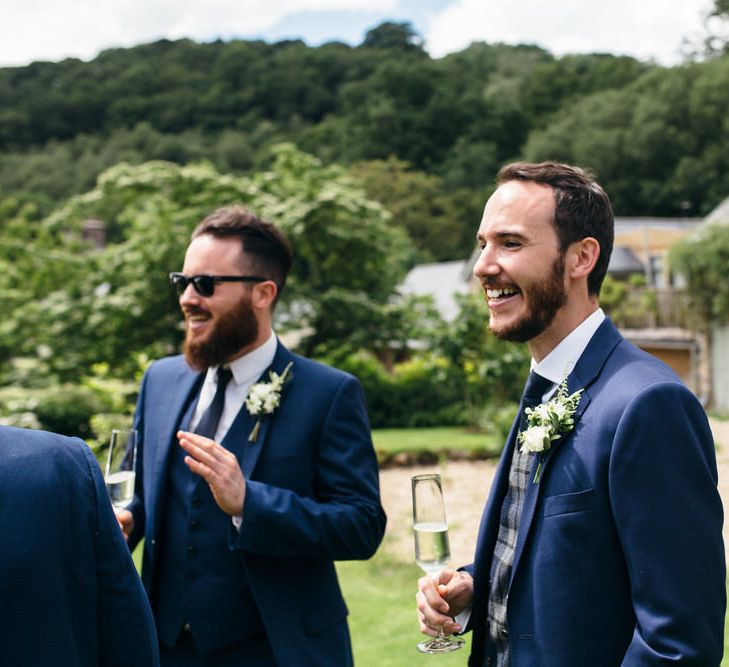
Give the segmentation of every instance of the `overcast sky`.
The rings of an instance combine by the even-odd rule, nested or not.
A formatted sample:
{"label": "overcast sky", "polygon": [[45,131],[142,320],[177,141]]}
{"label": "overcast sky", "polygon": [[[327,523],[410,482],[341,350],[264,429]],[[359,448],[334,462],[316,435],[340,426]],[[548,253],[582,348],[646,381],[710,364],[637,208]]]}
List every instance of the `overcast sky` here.
{"label": "overcast sky", "polygon": [[69,56],[89,60],[108,47],[129,47],[163,38],[174,39],[187,37],[200,41],[232,38],[278,40],[299,37],[312,46],[335,40],[355,45],[361,42],[367,30],[386,20],[409,21],[424,38],[426,48],[434,58],[465,48],[473,41],[540,44],[558,57],[567,53],[605,52],[630,55],[669,66],[680,62],[683,39],[695,40],[703,34],[703,18],[712,4],[712,0],[146,0],[0,0],[0,66],[21,66],[37,60],[59,61]]}

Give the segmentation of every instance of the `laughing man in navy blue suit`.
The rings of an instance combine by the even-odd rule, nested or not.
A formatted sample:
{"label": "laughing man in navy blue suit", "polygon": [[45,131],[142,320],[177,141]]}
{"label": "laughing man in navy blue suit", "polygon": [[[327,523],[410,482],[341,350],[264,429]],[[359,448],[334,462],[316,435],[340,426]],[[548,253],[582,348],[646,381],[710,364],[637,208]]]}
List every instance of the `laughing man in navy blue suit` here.
{"label": "laughing man in navy blue suit", "polygon": [[424,577],[419,583],[418,604],[422,632],[433,635],[439,625],[447,632],[473,630],[470,667],[494,666],[604,667],[682,664],[706,667],[719,665],[722,656],[726,582],[722,531],[723,517],[712,436],[702,406],[668,367],[625,341],[599,308],[598,296],[613,244],[613,218],[610,202],[601,187],[579,169],[555,163],[515,164],[501,169],[498,188],[487,203],[477,237],[482,250],[473,272],[483,285],[495,336],[529,344],[533,372],[545,379],[537,395],[547,402],[566,376],[568,394],[582,390],[570,425],[547,445],[532,420],[520,425],[518,415],[499,464],[480,527],[474,563],[458,572],[444,572],[438,589]]}
{"label": "laughing man in navy blue suit", "polygon": [[[136,496],[130,513],[118,513],[131,547],[145,537],[142,578],[150,596],[159,636],[163,666],[214,665],[301,667],[352,665],[346,606],[338,585],[333,561],[370,558],[382,539],[386,520],[379,500],[378,473],[361,386],[355,377],[291,353],[277,339],[271,328],[272,313],[291,264],[291,250],[280,230],[237,206],[216,210],[196,228],[186,254],[182,273],[171,275],[186,322],[185,355],[155,362],[144,376],[134,421],[141,435]],[[224,404],[215,429],[204,437],[220,383]],[[249,405],[245,397],[262,396],[268,390],[268,407]],[[220,367],[229,368],[229,381],[218,375]]]}

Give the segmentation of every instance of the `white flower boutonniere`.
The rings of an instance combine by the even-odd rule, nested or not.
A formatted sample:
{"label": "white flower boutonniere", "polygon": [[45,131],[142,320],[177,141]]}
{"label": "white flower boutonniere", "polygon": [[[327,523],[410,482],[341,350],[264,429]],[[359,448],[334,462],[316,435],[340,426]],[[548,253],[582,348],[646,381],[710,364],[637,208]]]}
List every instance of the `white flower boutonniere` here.
{"label": "white flower boutonniere", "polygon": [[260,428],[262,416],[272,414],[279,405],[284,384],[290,379],[290,372],[293,362],[289,362],[281,375],[270,370],[269,375],[270,381],[256,383],[250,387],[245,403],[246,408],[251,415],[258,417],[248,438],[248,442],[256,442]]}
{"label": "white flower boutonniere", "polygon": [[577,391],[570,395],[567,394],[567,379],[565,378],[552,399],[533,408],[525,408],[527,419],[528,427],[518,435],[518,442],[523,453],[536,453],[540,457],[533,483],[538,485],[540,477],[543,456],[550,448],[553,441],[572,430],[574,423],[573,416],[580,401],[583,389]]}

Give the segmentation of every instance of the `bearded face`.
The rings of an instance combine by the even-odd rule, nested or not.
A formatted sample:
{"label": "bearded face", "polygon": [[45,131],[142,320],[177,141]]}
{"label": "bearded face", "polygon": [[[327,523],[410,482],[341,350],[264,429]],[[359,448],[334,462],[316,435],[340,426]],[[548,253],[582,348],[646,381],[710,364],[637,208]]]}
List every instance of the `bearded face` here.
{"label": "bearded face", "polygon": [[564,285],[564,257],[562,253],[558,253],[546,278],[540,281],[535,281],[519,287],[490,288],[484,283],[484,289],[488,297],[493,296],[495,292],[500,292],[508,298],[515,294],[520,293],[524,303],[524,313],[516,319],[500,325],[492,316],[489,326],[490,330],[497,338],[514,342],[527,342],[535,338],[547,329],[566,300],[566,293]]}
{"label": "bearded face", "polygon": [[[257,319],[251,304],[250,292],[246,291],[237,302],[218,312],[213,312],[205,307],[204,302],[197,305],[189,304],[183,309],[187,323],[184,347],[184,355],[189,365],[195,369],[202,370],[225,363],[239,355],[241,351],[254,343],[258,335],[259,328]],[[205,322],[206,326],[202,332],[197,331],[192,322]]]}

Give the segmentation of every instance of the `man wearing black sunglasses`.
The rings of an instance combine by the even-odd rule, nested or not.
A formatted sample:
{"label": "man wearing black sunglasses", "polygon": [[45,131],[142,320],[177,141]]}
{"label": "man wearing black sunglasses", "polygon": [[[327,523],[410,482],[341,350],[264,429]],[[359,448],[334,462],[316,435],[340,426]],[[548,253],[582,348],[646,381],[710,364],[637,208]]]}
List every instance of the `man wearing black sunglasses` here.
{"label": "man wearing black sunglasses", "polygon": [[187,251],[182,272],[169,274],[187,324],[183,355],[154,362],[144,377],[134,420],[140,435],[136,491],[130,510],[117,512],[131,549],[145,537],[142,578],[150,597],[157,625],[163,666],[213,665],[268,666],[352,665],[345,605],[336,579],[334,560],[370,558],[382,539],[386,519],[379,500],[378,474],[361,387],[354,377],[291,353],[272,332],[273,309],[283,289],[292,260],[288,239],[273,225],[236,206],[215,211],[197,226]]}

